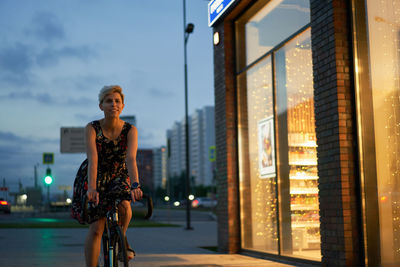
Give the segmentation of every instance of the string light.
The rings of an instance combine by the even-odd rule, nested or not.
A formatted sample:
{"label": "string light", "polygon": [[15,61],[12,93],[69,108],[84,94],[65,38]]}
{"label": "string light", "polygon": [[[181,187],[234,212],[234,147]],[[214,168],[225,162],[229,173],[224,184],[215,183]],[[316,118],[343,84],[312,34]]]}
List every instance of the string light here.
{"label": "string light", "polygon": [[[285,81],[277,79],[277,83],[284,83],[286,90],[288,143],[290,194],[290,198],[292,238],[292,248],[299,253],[304,249],[308,249],[308,255],[312,249],[316,258],[320,258],[320,247],[318,184],[315,125],[313,94],[310,36],[310,32],[308,31],[293,42],[285,45],[285,60],[279,64],[284,64],[285,70]],[[242,223],[242,227],[250,231],[243,234],[251,236],[252,248],[277,252],[278,230],[276,183],[277,177],[267,178],[260,178],[259,161],[258,122],[264,119],[274,115],[272,84],[272,75],[271,58],[267,57],[247,71],[246,82],[247,90],[248,142],[247,146],[249,158],[249,175],[250,179],[248,188],[251,202],[251,211],[245,210],[251,218],[250,226],[248,220]]]}
{"label": "string light", "polygon": [[377,176],[379,200],[380,215],[381,241],[382,261],[397,266],[400,262],[400,199],[399,195],[400,191],[400,185],[399,181],[400,173],[400,157],[399,153],[400,135],[400,96],[399,92],[400,86],[399,75],[400,71],[399,52],[399,37],[398,33],[400,29],[400,7],[398,1],[381,0],[379,3],[368,1],[368,17],[373,18],[368,24],[370,35],[370,61],[372,89],[373,94],[374,114],[375,119],[374,123],[375,129],[375,142],[377,166]]}

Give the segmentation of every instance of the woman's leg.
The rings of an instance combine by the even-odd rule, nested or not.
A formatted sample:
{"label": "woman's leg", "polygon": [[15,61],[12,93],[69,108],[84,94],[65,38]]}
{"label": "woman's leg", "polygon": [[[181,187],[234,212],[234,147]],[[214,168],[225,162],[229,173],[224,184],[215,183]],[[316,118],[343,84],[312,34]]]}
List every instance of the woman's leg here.
{"label": "woman's leg", "polygon": [[85,254],[86,266],[89,267],[96,267],[97,265],[98,258],[100,253],[102,235],[104,230],[105,220],[107,218],[101,218],[90,225],[88,233],[85,242]]}
{"label": "woman's leg", "polygon": [[125,236],[126,234],[126,232],[132,217],[132,211],[130,201],[126,200],[123,200],[119,205],[120,222],[122,226],[122,229]]}
{"label": "woman's leg", "polygon": [[[132,211],[130,201],[126,200],[123,200],[119,205],[120,225],[122,226],[122,230],[126,239],[127,243],[126,232],[132,217]],[[128,243],[127,244],[127,255],[129,260],[133,259],[135,256],[135,254],[131,247],[130,247]]]}

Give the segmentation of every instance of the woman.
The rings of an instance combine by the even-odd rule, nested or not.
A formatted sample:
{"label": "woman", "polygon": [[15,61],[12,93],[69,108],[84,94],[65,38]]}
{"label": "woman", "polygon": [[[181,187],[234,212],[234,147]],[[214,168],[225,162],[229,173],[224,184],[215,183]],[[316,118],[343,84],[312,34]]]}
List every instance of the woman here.
{"label": "woman", "polygon": [[[123,121],[119,117],[124,107],[124,96],[120,86],[104,86],[99,94],[99,106],[105,115],[103,119],[89,123],[85,128],[86,140],[87,159],[82,163],[74,183],[74,193],[72,209],[72,216],[82,223],[91,223],[85,242],[85,252],[86,266],[96,266],[101,246],[101,239],[104,228],[106,212],[110,206],[116,201],[120,212],[123,232],[126,232],[132,216],[130,202],[143,198],[139,183],[138,171],[136,163],[137,141],[137,128]],[[82,202],[85,196],[95,205],[88,210],[87,222],[83,218]],[[135,255],[133,250],[128,244],[128,258],[132,259]]]}

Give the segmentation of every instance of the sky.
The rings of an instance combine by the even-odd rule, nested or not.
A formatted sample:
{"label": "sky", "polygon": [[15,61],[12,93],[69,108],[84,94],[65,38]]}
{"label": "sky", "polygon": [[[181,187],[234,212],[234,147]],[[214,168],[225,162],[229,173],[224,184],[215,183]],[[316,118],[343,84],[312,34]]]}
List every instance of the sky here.
{"label": "sky", "polygon": [[[11,192],[17,191],[20,182],[25,187],[34,186],[34,166],[37,166],[40,186],[47,167],[43,165],[42,156],[44,152],[55,153],[55,162],[51,166],[54,182],[50,189],[52,193],[57,192],[60,186],[72,185],[80,163],[86,158],[86,154],[60,154],[60,127],[83,127],[90,121],[102,118],[102,113],[98,107],[98,93],[103,86],[117,84],[123,88],[125,96],[125,108],[122,115],[136,115],[139,148],[152,148],[166,145],[166,129],[171,128],[174,122],[182,120],[184,115],[183,3],[179,0],[118,0],[114,1],[100,0],[0,0],[0,182],[2,186],[4,181]],[[194,23],[195,27],[187,42],[189,114],[205,105],[214,105],[213,79],[212,30],[207,24],[207,0],[187,0],[186,5],[186,22]]]}

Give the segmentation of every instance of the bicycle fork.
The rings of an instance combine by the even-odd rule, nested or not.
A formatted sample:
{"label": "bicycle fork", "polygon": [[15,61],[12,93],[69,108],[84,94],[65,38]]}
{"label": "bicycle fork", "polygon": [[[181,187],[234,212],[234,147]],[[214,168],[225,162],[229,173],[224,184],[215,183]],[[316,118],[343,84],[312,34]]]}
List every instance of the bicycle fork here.
{"label": "bicycle fork", "polygon": [[111,226],[109,225],[113,226],[114,224],[118,224],[118,211],[117,211],[112,214],[112,221],[110,220],[111,221],[106,220],[108,235],[109,239],[108,237],[109,255],[108,254],[109,259],[109,267],[113,267],[114,263],[114,262],[118,261],[118,258],[114,258],[114,255],[119,255],[116,253],[114,253],[115,247],[112,245],[117,243],[113,240],[112,239],[116,238],[116,234],[113,230],[113,227],[109,227]]}

